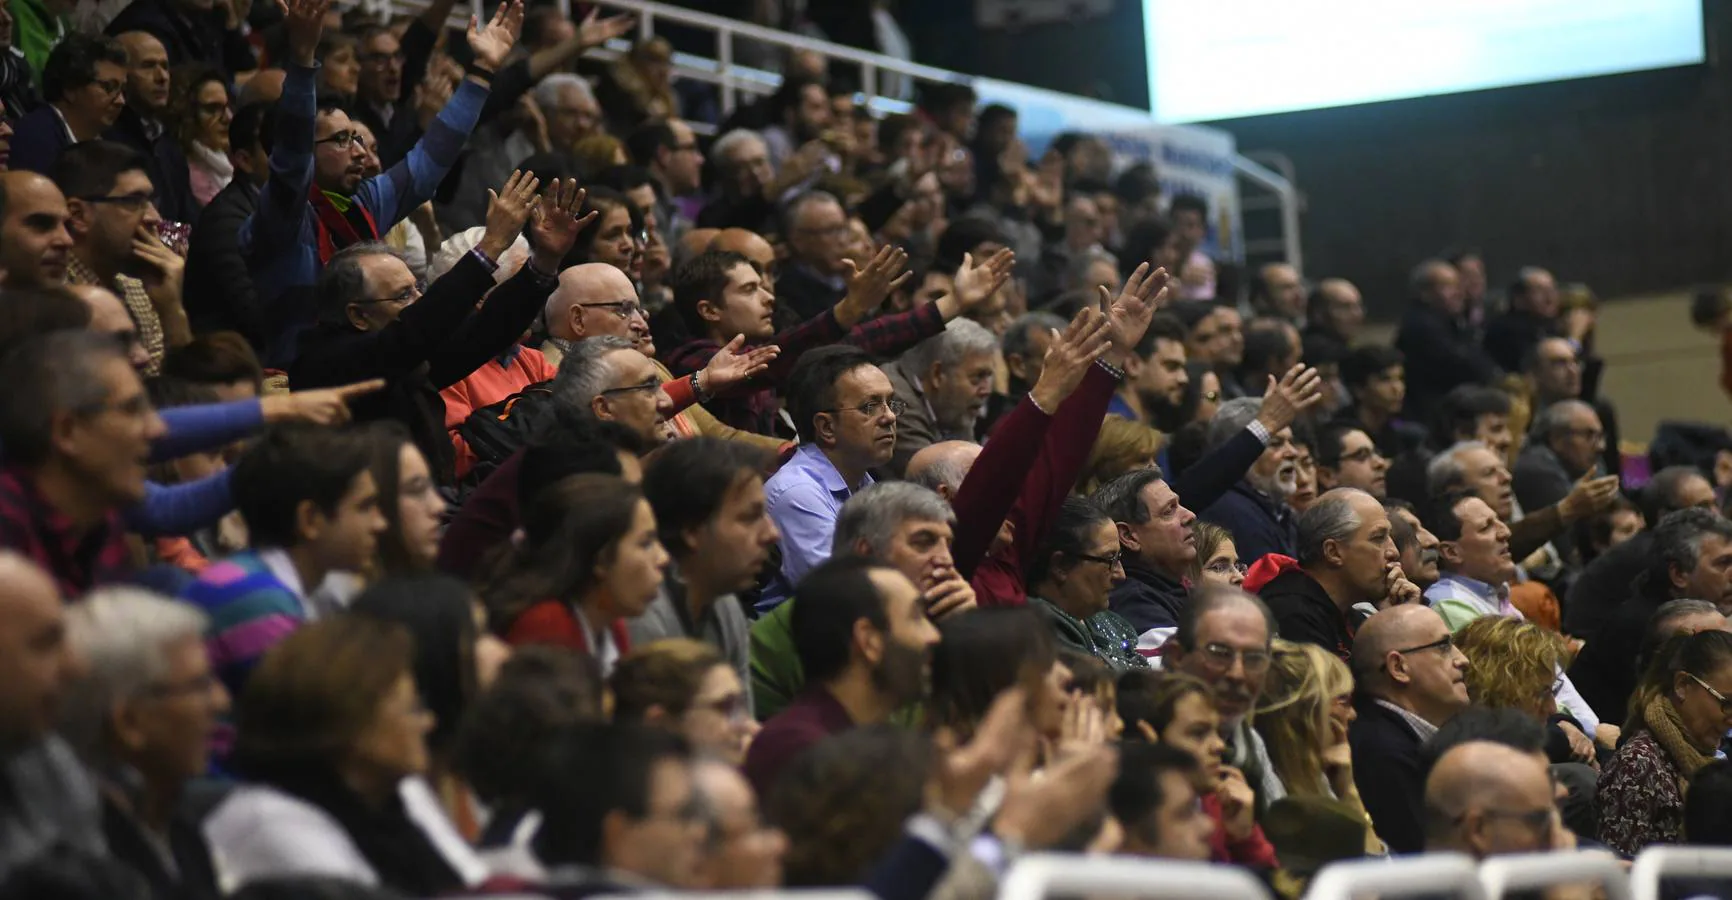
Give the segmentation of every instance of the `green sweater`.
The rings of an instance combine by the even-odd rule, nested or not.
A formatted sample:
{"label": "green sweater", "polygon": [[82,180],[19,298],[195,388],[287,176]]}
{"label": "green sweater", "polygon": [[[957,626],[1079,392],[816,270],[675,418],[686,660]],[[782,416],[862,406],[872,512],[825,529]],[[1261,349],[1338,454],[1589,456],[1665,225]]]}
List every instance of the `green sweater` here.
{"label": "green sweater", "polygon": [[1042,598],[1030,595],[1028,603],[1051,622],[1060,645],[1092,655],[1106,663],[1115,672],[1133,669],[1149,669],[1151,664],[1136,650],[1139,636],[1134,627],[1120,615],[1110,610],[1103,610],[1083,620],[1069,614],[1055,604]]}
{"label": "green sweater", "polygon": [[65,35],[64,21],[44,6],[40,0],[14,0],[10,5],[15,27],[14,45],[23,54],[37,84],[40,88],[41,72],[51,51]]}

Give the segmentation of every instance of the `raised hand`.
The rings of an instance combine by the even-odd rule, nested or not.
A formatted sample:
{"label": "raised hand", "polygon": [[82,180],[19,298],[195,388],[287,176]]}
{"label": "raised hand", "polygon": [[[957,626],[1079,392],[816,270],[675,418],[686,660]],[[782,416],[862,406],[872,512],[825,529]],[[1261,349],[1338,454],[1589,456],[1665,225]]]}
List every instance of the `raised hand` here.
{"label": "raised hand", "polygon": [[1031,392],[1036,404],[1048,414],[1056,414],[1058,408],[1076,389],[1092,364],[1111,348],[1109,321],[1099,310],[1085,306],[1071,321],[1063,333],[1057,333],[1046,353],[1040,377]]}
{"label": "raised hand", "polygon": [[587,193],[577,185],[576,179],[555,180],[549,184],[550,191],[537,198],[530,216],[531,222],[527,238],[534,252],[538,269],[545,272],[556,272],[560,262],[570,250],[582,229],[600,214],[595,210],[579,219],[577,214],[582,208]]}
{"label": "raised hand", "polygon": [[998,694],[968,744],[958,747],[953,733],[943,729],[934,738],[937,752],[926,789],[926,802],[929,810],[943,818],[952,818],[967,814],[991,778],[1006,771],[1021,756],[1031,749],[1034,733],[1027,711],[1028,699],[1024,688],[1012,688]]}
{"label": "raised hand", "polygon": [[1577,482],[1563,500],[1559,502],[1559,511],[1565,522],[1574,522],[1598,514],[1611,506],[1617,495],[1619,479],[1616,475],[1594,477],[1591,473]]}
{"label": "raised hand", "polygon": [[1151,272],[1147,263],[1142,263],[1130,276],[1115,299],[1104,285],[1099,288],[1100,309],[1109,320],[1115,355],[1122,360],[1126,355],[1131,354],[1144,335],[1154,314],[1166,302],[1171,278],[1164,268],[1156,268]]}
{"label": "raised hand", "polygon": [[284,25],[291,55],[297,66],[310,67],[315,63],[317,47],[332,0],[275,0],[285,19]]}
{"label": "raised hand", "polygon": [[1012,273],[1015,261],[1014,253],[1008,249],[1003,249],[984,261],[977,264],[971,254],[965,254],[963,263],[954,280],[954,292],[962,311],[966,312],[983,303],[994,295],[1003,285]]}
{"label": "raised hand", "polygon": [[1062,841],[1101,809],[1118,771],[1119,755],[1111,745],[1101,744],[1043,768],[1040,778],[1033,778],[1028,765],[1018,765],[1007,775],[1005,796],[993,824],[994,834],[1030,849],[1050,848]]}
{"label": "raised hand", "polygon": [[1293,367],[1278,381],[1270,375],[1257,418],[1272,434],[1290,426],[1301,414],[1322,400],[1324,384],[1316,369],[1299,364]]}
{"label": "raised hand", "polygon": [[516,43],[524,15],[522,0],[510,0],[498,8],[485,28],[478,28],[478,20],[472,14],[466,37],[478,65],[490,72],[497,72]]}
{"label": "raised hand", "polygon": [[600,19],[600,7],[592,8],[581,24],[579,31],[579,42],[585,49],[599,46],[612,39],[624,36],[635,23],[635,16],[629,13],[620,14],[604,19]]}
{"label": "raised hand", "polygon": [[486,215],[484,236],[477,246],[490,258],[497,261],[521,233],[536,204],[536,190],[540,181],[531,173],[514,171],[499,192],[489,190],[489,205]]}
{"label": "raised hand", "polygon": [[742,350],[745,343],[745,335],[741,334],[736,336],[712,356],[698,377],[705,395],[714,396],[722,394],[736,386],[764,373],[771,362],[779,355],[780,349],[774,345],[766,345]]}
{"label": "raised hand", "polygon": [[1053,748],[1053,753],[1049,755],[1049,762],[1067,759],[1089,751],[1106,743],[1108,739],[1105,716],[1099,704],[1085,696],[1072,696],[1064,713],[1060,735]]}
{"label": "raised hand", "polygon": [[297,421],[326,426],[340,425],[350,420],[348,404],[356,398],[382,390],[386,384],[385,379],[375,379],[338,387],[271,395],[261,398],[261,411],[266,422]]}
{"label": "raised hand", "polygon": [[1221,804],[1221,819],[1229,838],[1235,840],[1242,840],[1249,838],[1255,828],[1255,793],[1240,770],[1230,766],[1222,766],[1222,777],[1216,791]]}
{"label": "raised hand", "polygon": [[897,246],[885,246],[862,269],[854,259],[846,260],[850,270],[847,294],[837,308],[839,321],[846,327],[850,327],[877,309],[892,292],[905,283],[912,273],[905,270],[908,258],[907,253]]}

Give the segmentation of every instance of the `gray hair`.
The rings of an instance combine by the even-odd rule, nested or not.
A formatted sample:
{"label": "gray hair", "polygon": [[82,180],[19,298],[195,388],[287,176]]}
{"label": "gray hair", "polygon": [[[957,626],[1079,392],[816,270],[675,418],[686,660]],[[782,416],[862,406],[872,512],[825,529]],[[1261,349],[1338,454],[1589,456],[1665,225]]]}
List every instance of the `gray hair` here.
{"label": "gray hair", "polygon": [[998,348],[998,339],[985,327],[970,319],[959,317],[947,323],[944,331],[923,340],[905,352],[901,358],[904,371],[917,380],[929,372],[935,363],[950,368],[958,366],[967,356],[994,353]]}
{"label": "gray hair", "polygon": [[741,128],[729,131],[722,135],[712,144],[709,157],[720,162],[724,166],[730,167],[734,165],[732,154],[737,150],[753,142],[765,144],[763,137],[756,131]]}
{"label": "gray hair", "polygon": [[1458,459],[1459,453],[1476,449],[1491,451],[1483,441],[1472,441],[1461,441],[1451,445],[1434,457],[1426,466],[1426,481],[1427,497],[1437,497],[1451,490],[1466,486],[1466,467]]}
{"label": "gray hair", "polygon": [[953,510],[937,493],[926,487],[906,482],[880,482],[872,485],[856,493],[845,502],[837,517],[831,551],[833,556],[853,554],[856,543],[865,542],[871,556],[882,553],[887,549],[900,525],[907,521],[929,521],[953,524],[956,519]]}
{"label": "gray hair", "polygon": [[1666,623],[1690,616],[1712,614],[1723,615],[1717,605],[1710,601],[1698,599],[1679,599],[1665,602],[1655,609],[1651,615],[1649,628],[1651,632],[1667,636]]}
{"label": "gray hair", "polygon": [[847,210],[836,196],[824,190],[812,189],[801,193],[789,200],[783,208],[781,222],[784,236],[790,236],[795,232],[799,216],[807,207],[825,204],[830,204],[842,209],[846,218]]}
{"label": "gray hair", "polygon": [[587,80],[575,74],[566,72],[557,72],[548,75],[534,86],[533,95],[535,102],[544,110],[557,106],[560,93],[566,88],[573,88],[584,98],[591,102],[595,101],[593,89]]}
{"label": "gray hair", "polygon": [[1260,414],[1263,399],[1254,397],[1242,397],[1222,402],[1210,424],[1207,435],[1207,447],[1212,450],[1225,444],[1243,430]]}
{"label": "gray hair", "polygon": [[936,492],[942,487],[947,488],[953,493],[960,488],[970,469],[953,455],[941,455],[938,460],[926,465],[917,472],[910,473],[906,479],[908,482]]}
{"label": "gray hair", "polygon": [[1025,314],[1014,321],[1006,331],[1001,342],[1002,353],[1007,357],[1012,354],[1027,357],[1031,350],[1033,335],[1038,332],[1062,331],[1069,325],[1064,319],[1053,313],[1042,311],[1033,311]]}
{"label": "gray hair", "polygon": [[1089,269],[1094,263],[1103,261],[1112,264],[1117,271],[1119,264],[1118,257],[1109,251],[1096,247],[1085,253],[1077,255],[1070,263],[1066,270],[1064,282],[1067,289],[1087,286],[1080,283]]}
{"label": "gray hair", "polygon": [[1638,584],[1642,594],[1652,600],[1661,601],[1672,598],[1671,571],[1675,569],[1685,573],[1693,572],[1700,563],[1702,544],[1705,537],[1712,534],[1732,543],[1732,522],[1712,511],[1694,507],[1667,513],[1652,530],[1653,547],[1648,556],[1648,567]]}
{"label": "gray hair", "polygon": [[1355,488],[1337,488],[1323,493],[1297,520],[1296,558],[1300,566],[1310,566],[1322,562],[1324,544],[1329,541],[1346,541],[1364,524],[1351,502],[1356,495],[1375,501],[1369,494]]}
{"label": "gray hair", "polygon": [[410,261],[402,251],[381,241],[363,241],[348,246],[334,254],[317,278],[315,289],[320,321],[329,324],[344,324],[347,320],[347,308],[350,304],[368,299],[369,289],[362,261],[370,257],[385,256],[394,257],[408,266]]}
{"label": "gray hair", "polygon": [[109,401],[111,389],[104,370],[111,361],[127,359],[123,350],[111,337],[86,330],[61,330],[26,341],[5,357],[2,369],[7,390],[0,398],[0,439],[11,462],[30,466],[41,465],[54,455],[53,425],[56,414],[68,412],[83,415],[102,408]]}
{"label": "gray hair", "polygon": [[1148,484],[1164,480],[1164,475],[1157,465],[1148,468],[1133,470],[1115,478],[1099,488],[1091,499],[1116,522],[1137,524],[1149,521],[1151,512],[1141,499],[1141,492]]}
{"label": "gray hair", "polygon": [[62,713],[62,733],[87,762],[98,769],[108,762],[105,750],[109,717],[115,704],[138,696],[161,683],[170,668],[169,648],[186,640],[201,641],[209,619],[199,608],[140,588],[119,586],[97,589],[65,610],[68,645],[87,663],[88,675],[73,685]]}
{"label": "gray hair", "polygon": [[634,349],[630,340],[617,336],[604,335],[586,338],[573,344],[563,357],[551,385],[552,395],[555,403],[586,414],[590,410],[593,399],[609,387],[616,374],[612,366],[605,362],[605,357],[616,351]]}
{"label": "gray hair", "polygon": [[1592,406],[1580,400],[1568,399],[1555,402],[1542,408],[1535,417],[1530,432],[1547,441],[1569,428],[1572,415],[1585,410],[1590,413],[1595,413]]}

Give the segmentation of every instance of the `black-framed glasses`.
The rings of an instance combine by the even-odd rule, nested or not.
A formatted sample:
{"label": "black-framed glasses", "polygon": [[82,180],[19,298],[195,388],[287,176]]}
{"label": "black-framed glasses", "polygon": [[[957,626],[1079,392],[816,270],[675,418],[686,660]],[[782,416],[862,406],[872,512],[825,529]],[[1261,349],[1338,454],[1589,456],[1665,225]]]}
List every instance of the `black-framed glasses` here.
{"label": "black-framed glasses", "polygon": [[1715,700],[1719,703],[1722,715],[1732,715],[1732,699],[1723,694],[1699,677],[1686,671],[1685,674],[1693,680]]}
{"label": "black-framed glasses", "polygon": [[602,390],[598,393],[603,396],[615,394],[642,392],[652,392],[659,389],[661,385],[661,381],[652,379],[639,384]]}
{"label": "black-framed glasses", "polygon": [[1230,670],[1235,660],[1240,661],[1248,674],[1253,674],[1267,670],[1272,658],[1271,651],[1261,648],[1242,650],[1220,643],[1207,643],[1200,650],[1208,667],[1223,671]]}
{"label": "black-framed glasses", "polygon": [[356,142],[361,140],[361,134],[351,131],[340,131],[325,138],[315,140],[315,145],[322,144],[331,144],[342,150],[347,150]]}
{"label": "black-framed glasses", "polygon": [[578,303],[582,307],[607,309],[622,320],[628,320],[635,316],[645,316],[645,310],[637,300],[623,300],[619,301],[588,303]]}
{"label": "black-framed glasses", "polygon": [[1398,654],[1408,655],[1433,650],[1446,652],[1454,647],[1453,634],[1445,634],[1444,636],[1432,642],[1410,648],[1395,650]]}
{"label": "black-framed glasses", "polygon": [[1071,555],[1078,560],[1103,564],[1110,568],[1122,565],[1123,557],[1123,551],[1120,549],[1104,556],[1099,556],[1079,553]]}
{"label": "black-framed glasses", "polygon": [[869,418],[876,418],[888,409],[892,416],[901,416],[907,408],[907,403],[899,398],[892,398],[888,400],[871,400],[856,407],[848,407],[835,409],[819,410],[824,413],[838,414],[844,411],[852,411],[857,412]]}
{"label": "black-framed glasses", "polygon": [[401,303],[406,304],[411,303],[423,296],[428,286],[426,281],[419,281],[393,296],[380,298],[365,298],[354,302],[362,304],[387,303]]}
{"label": "black-framed glasses", "polygon": [[1364,447],[1350,453],[1344,453],[1338,459],[1338,463],[1350,463],[1363,464],[1382,456],[1374,447]]}
{"label": "black-framed glasses", "polygon": [[151,195],[142,193],[115,196],[103,195],[79,196],[81,201],[93,204],[113,206],[131,212],[141,212],[152,205],[153,201]]}

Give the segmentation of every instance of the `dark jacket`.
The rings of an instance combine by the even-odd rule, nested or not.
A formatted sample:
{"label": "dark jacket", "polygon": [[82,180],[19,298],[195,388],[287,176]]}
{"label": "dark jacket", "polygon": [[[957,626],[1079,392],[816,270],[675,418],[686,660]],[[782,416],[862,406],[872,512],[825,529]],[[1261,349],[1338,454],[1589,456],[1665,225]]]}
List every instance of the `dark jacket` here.
{"label": "dark jacket", "polygon": [[9,167],[15,171],[33,171],[46,176],[51,176],[53,166],[62,150],[72,142],[56,110],[50,105],[44,104],[17,121],[10,142]]}
{"label": "dark jacket", "polygon": [[240,227],[257,207],[259,189],[245,173],[237,171],[231,183],[220,191],[199,214],[191,236],[185,272],[184,304],[194,331],[202,334],[214,330],[232,330],[241,333],[262,357],[268,348],[268,332],[238,236]]}
{"label": "dark jacket", "polygon": [[1109,609],[1123,617],[1140,634],[1139,649],[1150,656],[1176,627],[1188,601],[1188,591],[1183,583],[1127,555],[1123,561],[1127,580],[1113,588],[1109,595]]}
{"label": "dark jacket", "polygon": [[1583,698],[1600,718],[1609,724],[1619,725],[1624,722],[1629,701],[1638,684],[1637,658],[1647,632],[1648,622],[1659,605],[1655,601],[1632,592],[1587,642],[1568,670],[1569,677]]}
{"label": "dark jacket", "polygon": [[790,261],[782,270],[776,280],[776,297],[779,306],[786,306],[794,312],[799,320],[803,321],[819,315],[835,306],[846,294],[846,289],[838,290],[801,262]]}
{"label": "dark jacket", "polygon": [[1349,728],[1349,740],[1357,789],[1376,832],[1385,842],[1392,853],[1417,853],[1425,850],[1423,801],[1425,774],[1422,770],[1420,738],[1402,717],[1378,704],[1370,696],[1360,694],[1353,700],[1358,717]]}
{"label": "dark jacket", "polygon": [[130,31],[144,31],[158,38],[164,46],[171,66],[192,62],[201,62],[218,67],[227,75],[257,69],[258,63],[254,51],[241,31],[226,29],[225,13],[215,8],[190,18],[173,9],[169,0],[135,0],[116,16],[106,29],[108,35],[117,35]]}
{"label": "dark jacket", "polygon": [[1240,559],[1249,564],[1269,553],[1296,556],[1297,533],[1292,510],[1283,503],[1277,503],[1241,480],[1221,498],[1197,514],[1204,520],[1225,528],[1232,534]]}
{"label": "dark jacket", "polygon": [[147,836],[142,825],[106,794],[102,798],[103,833],[111,855],[144,878],[156,900],[203,900],[223,896],[218,888],[210,852],[198,820],[187,811],[177,812],[169,822],[166,848],[172,858],[172,868],[168,865],[154,839]]}
{"label": "dark jacket", "polygon": [[1557,454],[1547,446],[1541,436],[1535,435],[1526,442],[1519,454],[1514,467],[1512,485],[1516,498],[1523,510],[1539,510],[1560,502],[1568,495],[1576,479],[1572,477]]}
{"label": "dark jacket", "polygon": [[855,725],[848,712],[823,684],[809,684],[806,688],[788,707],[769,719],[750,745],[742,770],[759,796],[770,796],[772,789],[785,770],[802,752],[826,738],[852,729]]}
{"label": "dark jacket", "polygon": [[1289,641],[1317,644],[1346,661],[1350,658],[1353,644],[1353,631],[1343,613],[1321,584],[1302,569],[1295,566],[1280,573],[1262,587],[1258,594],[1274,615],[1280,637]]}
{"label": "dark jacket", "polygon": [[1500,374],[1497,364],[1473,341],[1469,328],[1444,313],[1423,304],[1416,303],[1409,308],[1400,325],[1395,345],[1405,356],[1406,391],[1403,415],[1409,418],[1422,420],[1436,408],[1436,403],[1451,389],[1461,384],[1474,383],[1488,384]]}
{"label": "dark jacket", "polygon": [[1587,564],[1567,593],[1563,608],[1562,631],[1569,635],[1591,640],[1623,603],[1635,594],[1634,581],[1646,568],[1654,544],[1651,532],[1644,531],[1608,551]]}
{"label": "dark jacket", "polygon": [[1554,322],[1529,312],[1513,310],[1491,318],[1486,324],[1483,342],[1486,352],[1497,365],[1509,372],[1521,371],[1524,356],[1543,339],[1558,333]]}
{"label": "dark jacket", "polygon": [[1073,616],[1053,603],[1037,596],[1030,596],[1027,603],[1052,624],[1058,644],[1062,647],[1093,656],[1105,663],[1116,673],[1134,668],[1147,670],[1150,666],[1147,659],[1137,652],[1139,633],[1121,616],[1110,610],[1102,610],[1085,620]]}
{"label": "dark jacket", "polygon": [[[440,485],[455,484],[455,453],[444,424],[444,406],[438,391],[459,381],[507,349],[530,327],[557,282],[526,264],[517,275],[495,289],[491,271],[473,254],[466,254],[448,273],[433,283],[422,298],[405,308],[394,323],[378,331],[360,332],[347,323],[325,322],[304,336],[289,375],[297,389],[338,386],[374,378],[386,378],[386,389],[350,404],[357,422],[394,418],[406,424]],[[474,306],[491,290],[479,311]]]}
{"label": "dark jacket", "polygon": [[199,207],[191,189],[188,162],[183,152],[163,126],[150,127],[129,105],[121,113],[115,124],[105,133],[104,137],[136,149],[149,160],[148,174],[153,185],[155,205],[162,218],[169,221],[192,224],[198,215]]}

